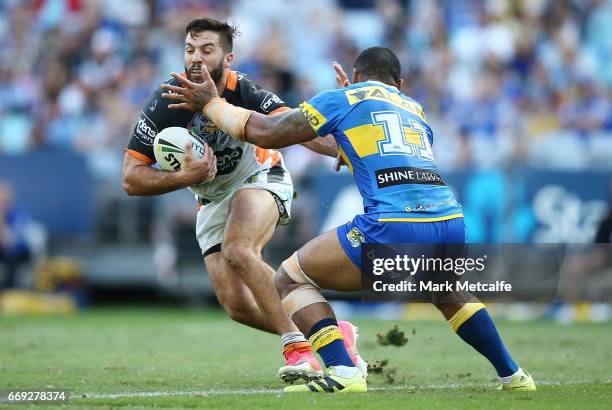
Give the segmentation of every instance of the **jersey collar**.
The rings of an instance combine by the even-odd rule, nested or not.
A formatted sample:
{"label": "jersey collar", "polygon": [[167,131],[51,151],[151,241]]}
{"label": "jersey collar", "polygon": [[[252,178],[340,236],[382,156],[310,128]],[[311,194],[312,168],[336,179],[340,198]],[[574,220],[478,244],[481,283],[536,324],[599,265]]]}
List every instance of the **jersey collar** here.
{"label": "jersey collar", "polygon": [[381,85],[386,87],[390,87],[395,89],[395,90],[399,91],[397,87],[392,85],[387,84],[379,81],[373,80],[369,80],[365,82],[372,83],[373,83]]}

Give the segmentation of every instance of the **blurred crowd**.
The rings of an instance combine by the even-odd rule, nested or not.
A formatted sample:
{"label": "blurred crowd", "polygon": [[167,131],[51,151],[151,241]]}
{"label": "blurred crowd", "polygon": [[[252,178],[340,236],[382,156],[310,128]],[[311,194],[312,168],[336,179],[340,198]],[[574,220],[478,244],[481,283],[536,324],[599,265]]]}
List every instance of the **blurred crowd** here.
{"label": "blurred crowd", "polygon": [[[235,22],[243,35],[235,41],[235,69],[243,71],[283,97],[293,107],[322,89],[336,86],[331,61],[341,62],[348,70],[360,49],[381,43],[397,51],[404,69],[405,92],[422,103],[434,130],[436,153],[443,168],[494,167],[523,162],[560,168],[610,167],[612,156],[612,0],[455,0],[451,1],[377,0],[221,0],[2,0],[0,6],[0,152],[17,153],[38,149],[72,148],[85,153],[95,177],[102,181],[118,181],[123,153],[138,114],[153,89],[173,71],[181,69],[185,23],[193,18],[206,15]],[[296,178],[320,158],[298,146],[285,152]]]}

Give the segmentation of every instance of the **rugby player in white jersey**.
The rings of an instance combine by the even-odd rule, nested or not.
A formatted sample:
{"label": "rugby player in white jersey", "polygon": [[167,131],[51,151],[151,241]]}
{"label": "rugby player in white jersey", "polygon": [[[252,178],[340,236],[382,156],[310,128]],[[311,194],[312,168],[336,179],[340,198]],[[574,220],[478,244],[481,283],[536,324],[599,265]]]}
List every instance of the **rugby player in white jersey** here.
{"label": "rugby player in white jersey", "polygon": [[[196,236],[202,251],[206,268],[219,301],[233,320],[261,330],[281,335],[286,365],[279,370],[279,376],[286,381],[315,378],[321,374],[321,368],[314,356],[310,345],[284,311],[273,283],[274,271],[262,258],[262,249],[271,238],[278,223],[289,223],[293,188],[290,176],[286,169],[280,152],[256,147],[251,144],[233,139],[200,113],[178,109],[163,95],[164,91],[158,88],[142,111],[125,153],[123,176],[124,190],[131,195],[158,195],[188,187],[195,195],[199,205],[196,227]],[[264,114],[270,115],[290,109],[277,95],[263,89],[244,75],[231,70],[233,40],[237,30],[226,23],[209,18],[195,19],[186,28],[183,76],[196,83],[203,81],[202,70],[208,70],[221,96],[231,103]],[[153,140],[158,132],[167,127],[185,127],[205,145],[205,155],[200,159],[191,154],[190,147],[185,147],[186,154],[180,172],[165,172],[154,168]],[[349,322],[343,322],[345,341],[356,363],[364,364],[355,349],[356,329]],[[332,156],[337,154],[336,143],[332,140],[303,144],[315,152]],[[172,78],[165,83],[176,86],[177,80]]]}

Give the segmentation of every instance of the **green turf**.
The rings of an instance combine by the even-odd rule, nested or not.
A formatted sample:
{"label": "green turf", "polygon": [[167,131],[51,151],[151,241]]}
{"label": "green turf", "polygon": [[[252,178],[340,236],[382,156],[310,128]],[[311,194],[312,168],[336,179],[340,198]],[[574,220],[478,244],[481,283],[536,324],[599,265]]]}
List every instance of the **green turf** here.
{"label": "green turf", "polygon": [[[564,326],[546,322],[499,323],[500,330],[514,356],[540,382],[537,393],[510,393],[493,391],[495,376],[490,365],[456,337],[444,322],[388,322],[377,320],[354,320],[360,328],[360,351],[366,359],[389,359],[389,366],[396,368],[391,385],[383,376],[372,375],[369,385],[376,390],[366,394],[341,396],[321,395],[281,395],[278,391],[282,386],[275,374],[281,363],[278,337],[265,334],[231,322],[221,312],[150,309],[97,309],[73,316],[59,317],[0,317],[0,391],[21,390],[66,390],[72,396],[67,404],[72,407],[97,408],[203,407],[208,408],[387,408],[607,408],[612,400],[612,353],[610,347],[612,326],[608,324],[579,324]],[[383,347],[376,344],[376,333],[389,329],[393,323],[399,323],[410,339],[404,347]],[[137,397],[138,393],[159,395],[155,397]]]}

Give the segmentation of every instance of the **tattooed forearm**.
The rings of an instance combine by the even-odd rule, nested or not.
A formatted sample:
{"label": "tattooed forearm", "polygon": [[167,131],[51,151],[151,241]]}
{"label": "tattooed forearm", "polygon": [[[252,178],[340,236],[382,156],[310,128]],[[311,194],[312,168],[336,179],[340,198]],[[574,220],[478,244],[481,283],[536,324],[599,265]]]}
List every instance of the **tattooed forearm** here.
{"label": "tattooed forearm", "polygon": [[317,136],[302,113],[297,109],[293,109],[273,116],[268,116],[260,114],[253,114],[248,121],[246,125],[246,140],[254,144],[263,148],[280,148],[308,141],[313,139]]}

